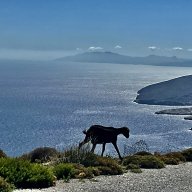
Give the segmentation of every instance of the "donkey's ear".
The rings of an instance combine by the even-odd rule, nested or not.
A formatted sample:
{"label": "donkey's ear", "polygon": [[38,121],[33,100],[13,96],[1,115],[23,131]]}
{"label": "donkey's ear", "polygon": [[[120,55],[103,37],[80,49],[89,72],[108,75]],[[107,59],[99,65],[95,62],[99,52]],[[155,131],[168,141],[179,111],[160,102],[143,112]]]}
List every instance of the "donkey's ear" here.
{"label": "donkey's ear", "polygon": [[87,134],[86,128],[84,131],[83,129],[83,133],[86,134]]}

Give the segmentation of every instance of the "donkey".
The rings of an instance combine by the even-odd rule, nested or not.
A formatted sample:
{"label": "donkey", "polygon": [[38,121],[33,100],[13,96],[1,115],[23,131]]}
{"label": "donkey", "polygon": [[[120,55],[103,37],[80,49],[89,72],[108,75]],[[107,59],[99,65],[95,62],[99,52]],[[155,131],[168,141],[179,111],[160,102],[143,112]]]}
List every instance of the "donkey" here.
{"label": "donkey", "polygon": [[93,154],[97,144],[103,144],[101,156],[103,156],[104,150],[105,152],[105,147],[106,143],[112,143],[116,150],[118,154],[120,159],[122,160],[122,158],[120,154],[119,150],[117,146],[117,137],[119,134],[123,134],[126,138],[129,138],[129,128],[125,127],[119,128],[110,127],[106,127],[99,125],[92,125],[87,131],[85,130],[82,132],[86,135],[84,141],[80,142],[79,145],[79,150],[86,142],[87,144],[90,140],[93,145],[91,151]]}

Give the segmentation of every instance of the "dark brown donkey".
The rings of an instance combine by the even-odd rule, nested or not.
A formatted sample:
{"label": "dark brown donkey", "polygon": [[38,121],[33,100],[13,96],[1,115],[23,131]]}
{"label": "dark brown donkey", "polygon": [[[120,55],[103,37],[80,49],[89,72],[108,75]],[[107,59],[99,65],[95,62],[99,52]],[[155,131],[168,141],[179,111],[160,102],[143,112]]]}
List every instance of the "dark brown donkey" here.
{"label": "dark brown donkey", "polygon": [[119,128],[110,127],[106,127],[99,125],[92,125],[87,131],[83,131],[84,134],[86,135],[84,141],[83,140],[80,144],[79,142],[79,150],[86,142],[87,144],[90,140],[93,145],[91,151],[92,152],[94,152],[95,149],[97,144],[103,144],[102,153],[101,155],[102,157],[105,150],[105,147],[106,143],[112,143],[114,146],[118,154],[120,159],[122,160],[122,158],[120,154],[119,150],[117,146],[117,137],[119,134],[123,134],[126,138],[129,138],[129,128],[125,127]]}

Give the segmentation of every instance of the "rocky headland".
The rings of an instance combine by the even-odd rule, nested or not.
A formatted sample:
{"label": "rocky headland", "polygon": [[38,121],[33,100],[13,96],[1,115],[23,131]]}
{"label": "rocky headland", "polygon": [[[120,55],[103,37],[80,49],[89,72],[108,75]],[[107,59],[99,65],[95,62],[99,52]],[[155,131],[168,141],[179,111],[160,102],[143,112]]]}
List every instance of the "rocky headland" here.
{"label": "rocky headland", "polygon": [[[189,76],[185,76],[166,81],[147,86],[138,91],[138,94],[135,100],[135,102],[140,104],[157,105],[178,106],[191,106],[192,104],[192,75],[187,75]],[[192,107],[186,107],[184,108],[176,108],[157,111],[156,114],[180,115],[185,115],[187,116],[183,118],[186,120],[192,120]]]}
{"label": "rocky headland", "polygon": [[170,80],[150,85],[139,90],[136,98],[135,101],[136,102],[140,104],[157,105],[177,106],[191,106],[192,104],[192,75],[187,75],[189,76],[184,76]]}

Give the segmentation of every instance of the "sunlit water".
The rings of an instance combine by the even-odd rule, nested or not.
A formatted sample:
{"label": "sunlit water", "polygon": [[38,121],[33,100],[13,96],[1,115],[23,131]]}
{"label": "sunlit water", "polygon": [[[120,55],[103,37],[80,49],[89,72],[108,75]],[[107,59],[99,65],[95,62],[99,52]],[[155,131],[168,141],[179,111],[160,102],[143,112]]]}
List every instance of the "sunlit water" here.
{"label": "sunlit water", "polygon": [[[188,129],[192,127],[192,121],[185,121],[182,116],[156,115],[153,112],[170,107],[162,106],[153,106],[137,104],[133,102],[137,94],[137,91],[147,85],[184,75],[192,74],[192,68],[168,67],[161,67],[137,65],[101,64],[86,64],[80,63],[76,64],[70,63],[15,63],[12,62],[0,65],[0,148],[4,150],[8,155],[17,156],[30,151],[36,147],[45,146],[55,147],[59,149],[78,144],[84,137],[82,130],[89,127],[94,124],[98,124],[117,127],[128,126],[131,130],[129,140],[120,135],[117,142],[123,152],[123,145],[131,145],[140,140],[144,140],[149,146],[151,151],[162,151],[180,149],[191,146],[192,134]],[[113,149],[109,144],[107,154]]]}

